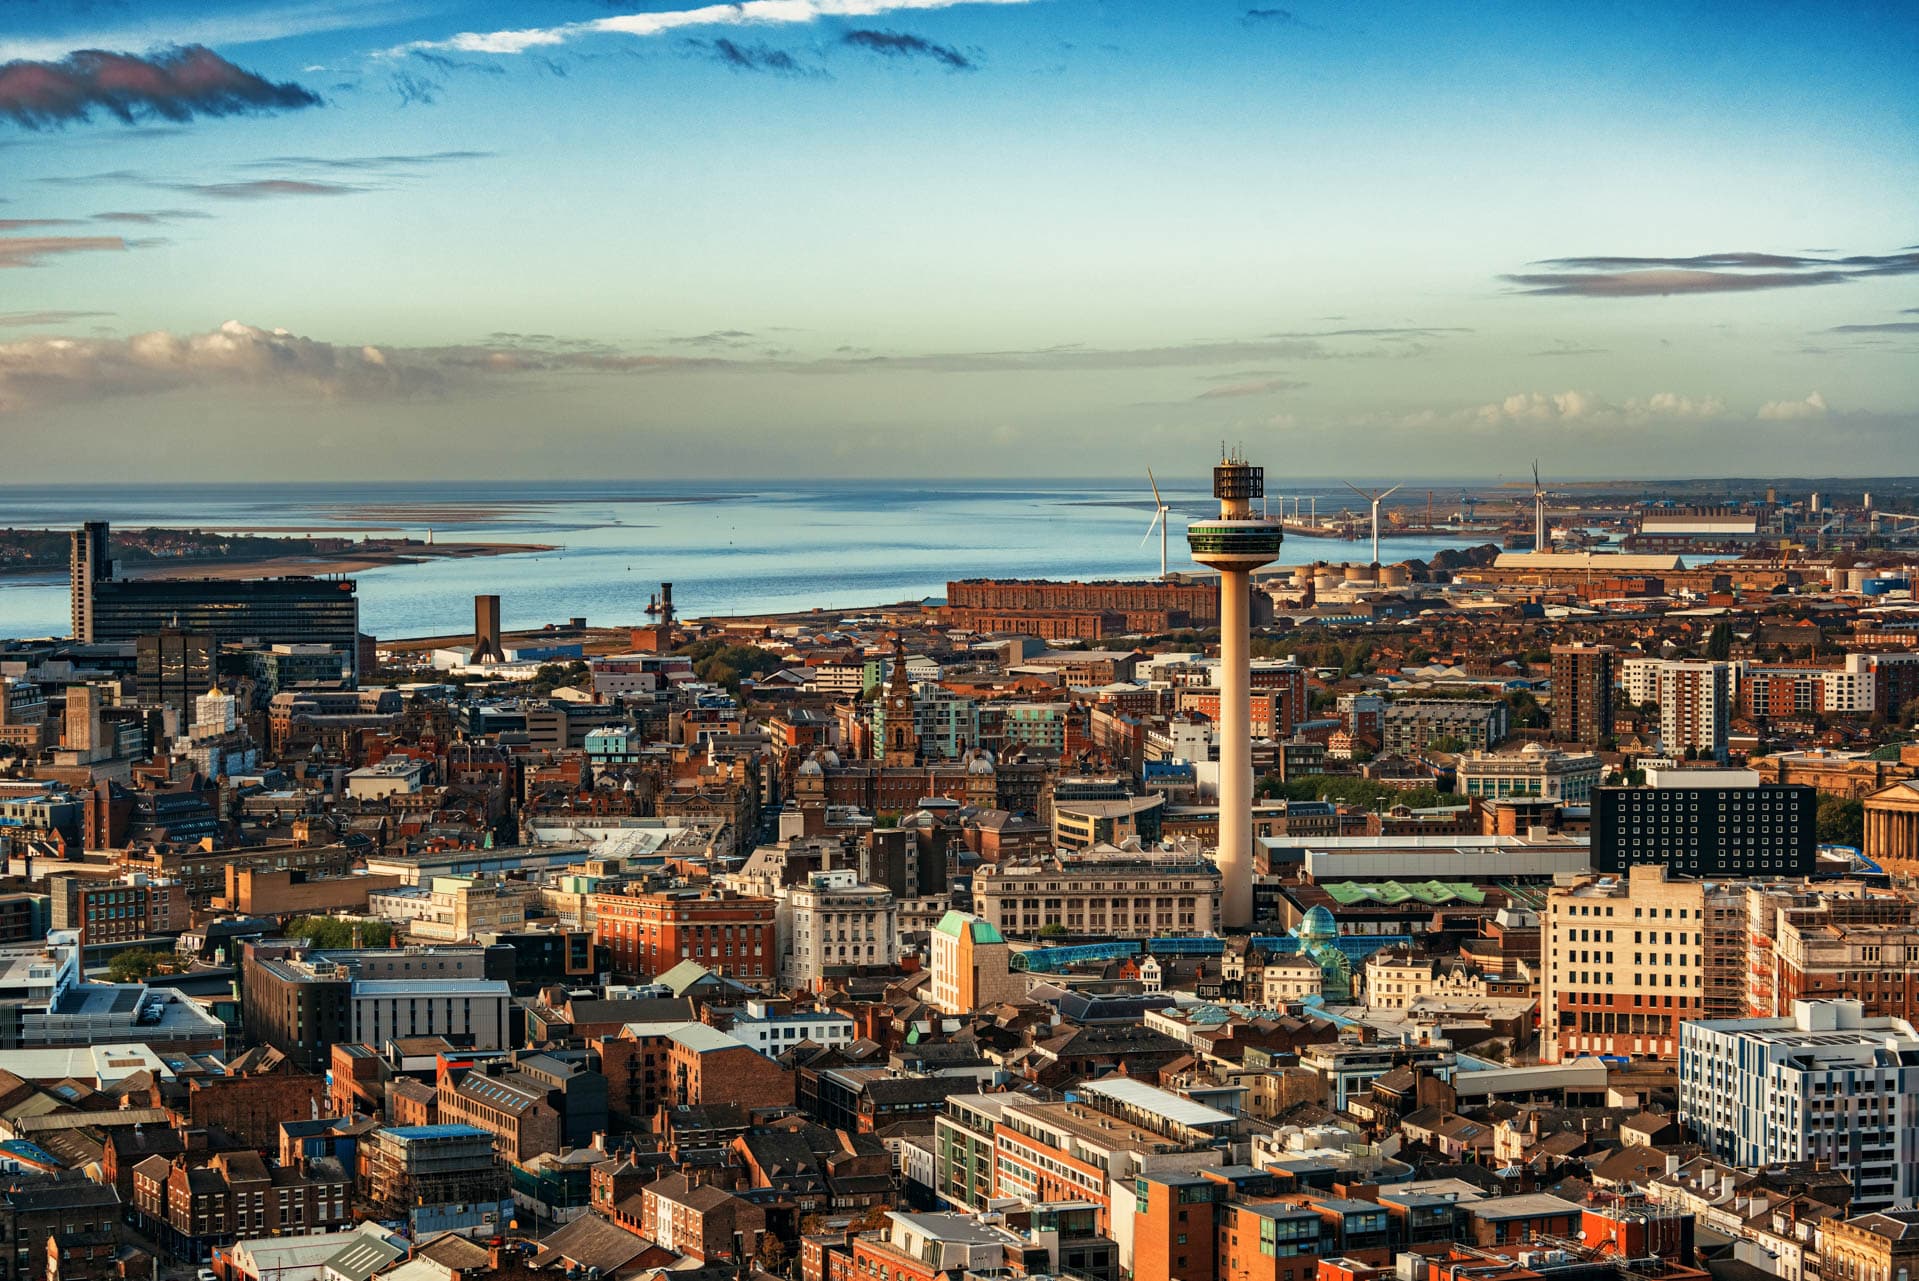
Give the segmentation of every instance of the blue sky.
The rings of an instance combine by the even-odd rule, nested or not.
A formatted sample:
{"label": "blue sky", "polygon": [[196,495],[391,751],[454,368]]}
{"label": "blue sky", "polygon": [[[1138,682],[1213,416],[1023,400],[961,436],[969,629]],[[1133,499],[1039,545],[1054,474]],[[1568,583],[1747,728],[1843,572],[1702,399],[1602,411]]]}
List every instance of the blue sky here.
{"label": "blue sky", "polygon": [[1536,453],[1559,475],[1901,473],[1919,407],[1919,12],[1908,5],[1501,5],[765,0],[739,8],[581,1],[260,4],[0,0],[0,432],[99,446],[33,451],[17,479],[324,476],[1056,474],[1187,463],[1227,436],[1290,474],[1482,475]]}

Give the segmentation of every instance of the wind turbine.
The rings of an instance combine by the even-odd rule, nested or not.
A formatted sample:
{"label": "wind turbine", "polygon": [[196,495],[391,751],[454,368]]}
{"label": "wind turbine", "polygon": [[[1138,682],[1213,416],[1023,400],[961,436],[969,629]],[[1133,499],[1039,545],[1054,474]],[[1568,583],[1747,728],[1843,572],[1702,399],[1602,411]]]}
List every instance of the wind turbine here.
{"label": "wind turbine", "polygon": [[1165,502],[1157,489],[1156,480],[1148,467],[1149,484],[1151,485],[1156,507],[1155,515],[1140,543],[1142,547],[1152,535],[1157,525],[1160,536],[1160,578],[1163,582],[1168,577],[1168,550],[1167,517],[1171,509]]}
{"label": "wind turbine", "polygon": [[1535,552],[1544,552],[1548,550],[1548,541],[1546,521],[1546,494],[1541,485],[1537,459],[1533,464],[1534,489],[1533,494],[1535,509]]}
{"label": "wind turbine", "polygon": [[1380,506],[1383,500],[1403,486],[1398,485],[1376,494],[1361,490],[1347,482],[1343,482],[1352,491],[1370,504],[1372,541],[1372,564],[1377,567],[1380,563],[1379,549],[1380,525]]}

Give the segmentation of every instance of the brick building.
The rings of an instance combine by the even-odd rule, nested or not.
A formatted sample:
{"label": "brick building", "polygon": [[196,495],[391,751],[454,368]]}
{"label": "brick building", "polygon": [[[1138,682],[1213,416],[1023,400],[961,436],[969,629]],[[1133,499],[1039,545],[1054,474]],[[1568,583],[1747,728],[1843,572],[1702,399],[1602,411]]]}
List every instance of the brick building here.
{"label": "brick building", "polygon": [[11,1175],[0,1192],[0,1240],[7,1244],[0,1252],[0,1281],[45,1281],[48,1243],[73,1238],[88,1238],[103,1232],[110,1232],[121,1217],[122,1204],[115,1189],[80,1177]]}
{"label": "brick building", "polygon": [[1609,645],[1553,645],[1550,656],[1552,685],[1551,728],[1554,741],[1599,746],[1613,735],[1614,667],[1615,651]]}
{"label": "brick building", "polygon": [[641,1235],[669,1249],[705,1263],[756,1255],[765,1225],[765,1214],[759,1207],[717,1187],[693,1183],[684,1173],[674,1172],[641,1189]]}
{"label": "brick building", "polygon": [[184,1154],[169,1158],[156,1154],[141,1161],[133,1170],[135,1223],[174,1253],[199,1263],[209,1259],[214,1248],[247,1238],[332,1231],[352,1221],[352,1177],[339,1161],[330,1158],[286,1166],[266,1160],[253,1150],[217,1153],[203,1166],[194,1166]]}
{"label": "brick building", "polygon": [[775,933],[775,901],[767,898],[742,896],[723,891],[676,890],[628,894],[594,894],[596,944],[606,948],[615,972],[653,978],[689,959],[717,974],[765,987],[776,979],[779,967]]}
{"label": "brick building", "polygon": [[[468,1125],[492,1133],[499,1156],[512,1163],[521,1164],[542,1153],[559,1153],[563,1148],[561,1111],[549,1098],[549,1084],[517,1071],[511,1062],[502,1060],[485,1063],[463,1071],[442,1071],[438,1084],[436,1121]],[[396,1123],[407,1124],[396,1115]]]}
{"label": "brick building", "polygon": [[312,1117],[326,1098],[326,1082],[321,1076],[301,1071],[282,1061],[278,1065],[250,1071],[238,1062],[226,1075],[193,1077],[188,1080],[186,1098],[178,1113],[182,1122],[196,1128],[219,1126],[253,1147],[269,1148],[277,1144],[281,1121]]}
{"label": "brick building", "polygon": [[631,1023],[618,1034],[599,1040],[610,1111],[636,1121],[649,1120],[658,1107],[728,1103],[747,1108],[791,1106],[795,1099],[794,1074],[732,1036],[699,1022]]}
{"label": "brick building", "polygon": [[141,873],[131,873],[121,879],[109,880],[77,875],[57,875],[49,878],[53,929],[78,931],[82,947],[141,941],[163,935],[178,935],[190,925],[186,888],[176,881],[150,879]]}
{"label": "brick building", "polygon": [[1123,582],[1063,582],[979,579],[948,582],[946,604],[940,611],[943,626],[983,632],[1011,632],[1049,639],[1094,639],[1110,635],[1163,632],[1216,625],[1219,616],[1217,587],[1212,584],[1153,581]]}
{"label": "brick building", "polygon": [[213,905],[242,915],[287,916],[366,910],[369,894],[402,884],[401,876],[362,873],[343,876],[314,875],[305,870],[228,864],[224,869],[224,893]]}

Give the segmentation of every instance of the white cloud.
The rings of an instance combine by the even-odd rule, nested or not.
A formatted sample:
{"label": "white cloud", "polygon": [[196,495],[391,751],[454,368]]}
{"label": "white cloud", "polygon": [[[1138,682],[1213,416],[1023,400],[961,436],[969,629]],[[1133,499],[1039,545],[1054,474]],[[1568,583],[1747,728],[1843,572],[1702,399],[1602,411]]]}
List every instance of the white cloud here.
{"label": "white cloud", "polygon": [[786,25],[803,24],[825,17],[872,17],[889,13],[941,9],[964,4],[1025,5],[1033,0],[745,0],[741,3],[705,5],[690,9],[621,14],[595,20],[541,28],[461,33],[444,40],[413,42],[390,52],[403,53],[418,49],[506,55],[522,53],[530,49],[560,45],[580,37],[598,34],[620,34],[645,38],[699,26]]}
{"label": "white cloud", "polygon": [[[1691,397],[1667,391],[1614,403],[1588,391],[1569,390],[1555,393],[1524,392],[1466,411],[1463,417],[1490,426],[1523,423],[1600,423],[1635,424],[1666,420],[1704,420],[1724,417],[1727,411],[1724,402],[1715,397]],[[1421,411],[1406,425],[1424,425],[1435,421],[1431,411]]]}
{"label": "white cloud", "polygon": [[1760,420],[1775,421],[1822,418],[1828,415],[1827,403],[1819,391],[1815,390],[1802,400],[1794,401],[1772,401],[1762,405],[1756,413]]}
{"label": "white cloud", "polygon": [[162,15],[150,15],[118,27],[75,28],[35,37],[0,36],[0,62],[19,60],[56,60],[79,48],[145,52],[193,44],[225,46],[265,42],[298,36],[380,25],[416,16],[417,5],[396,5],[390,0],[313,0],[309,3],[256,7],[257,11],[197,12],[190,6]]}
{"label": "white cloud", "polygon": [[145,333],[122,339],[32,338],[0,345],[0,412],[45,403],[164,392],[191,387],[245,387],[286,389],[321,398],[402,395],[435,390],[444,382],[440,370],[422,363],[396,363],[376,348],[339,346],[289,333],[230,321],[214,330],[201,334]]}

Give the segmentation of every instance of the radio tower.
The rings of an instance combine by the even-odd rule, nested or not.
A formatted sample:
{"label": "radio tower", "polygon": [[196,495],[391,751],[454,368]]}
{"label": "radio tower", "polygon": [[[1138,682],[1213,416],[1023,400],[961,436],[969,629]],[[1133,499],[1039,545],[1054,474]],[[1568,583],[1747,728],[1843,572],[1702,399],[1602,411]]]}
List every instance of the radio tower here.
{"label": "radio tower", "polygon": [[1250,689],[1250,573],[1278,559],[1283,538],[1282,523],[1254,513],[1253,500],[1264,498],[1263,469],[1227,454],[1214,469],[1214,495],[1221,501],[1219,518],[1190,522],[1187,533],[1193,560],[1220,572],[1220,767],[1217,863],[1222,877],[1221,930],[1245,928],[1253,923],[1252,866],[1252,795]]}

